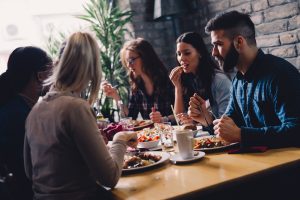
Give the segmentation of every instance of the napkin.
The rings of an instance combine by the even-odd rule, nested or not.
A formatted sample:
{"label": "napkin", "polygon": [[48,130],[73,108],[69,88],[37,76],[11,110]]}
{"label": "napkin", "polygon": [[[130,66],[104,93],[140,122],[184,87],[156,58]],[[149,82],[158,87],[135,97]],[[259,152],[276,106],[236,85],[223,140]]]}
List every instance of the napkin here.
{"label": "napkin", "polygon": [[229,150],[228,153],[229,154],[247,153],[260,153],[264,152],[268,150],[268,147],[266,146],[254,146],[250,147],[240,147],[233,149]]}
{"label": "napkin", "polygon": [[111,141],[112,141],[114,135],[118,132],[123,131],[123,128],[121,124],[115,123],[111,123],[113,124],[109,124],[107,128],[103,129],[104,134],[110,142]]}

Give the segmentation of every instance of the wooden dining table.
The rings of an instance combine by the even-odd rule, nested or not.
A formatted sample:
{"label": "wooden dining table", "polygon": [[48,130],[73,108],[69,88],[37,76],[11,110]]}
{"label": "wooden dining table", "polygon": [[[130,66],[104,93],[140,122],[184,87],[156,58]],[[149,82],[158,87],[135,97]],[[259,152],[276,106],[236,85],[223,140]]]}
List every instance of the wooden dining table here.
{"label": "wooden dining table", "polygon": [[[201,159],[191,163],[177,164],[175,165],[168,161],[149,169],[128,174],[123,174],[115,188],[111,190],[112,198],[116,199],[140,200],[153,199],[203,199],[214,199],[244,196],[244,199],[252,199],[251,195],[260,197],[273,195],[271,199],[284,195],[279,191],[291,193],[290,189],[295,186],[295,189],[300,176],[300,148],[291,148],[270,149],[264,152],[260,153],[229,154],[223,151],[222,152],[208,153]],[[262,194],[255,194],[256,191]]]}

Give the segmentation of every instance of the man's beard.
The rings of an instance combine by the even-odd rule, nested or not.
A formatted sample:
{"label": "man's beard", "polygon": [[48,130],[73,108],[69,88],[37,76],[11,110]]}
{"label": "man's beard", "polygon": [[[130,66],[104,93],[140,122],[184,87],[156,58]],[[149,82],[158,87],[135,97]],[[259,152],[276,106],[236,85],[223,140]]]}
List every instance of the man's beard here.
{"label": "man's beard", "polygon": [[216,57],[216,59],[219,63],[220,67],[222,67],[223,71],[226,72],[231,72],[233,69],[237,64],[239,56],[239,54],[236,50],[232,42],[229,50],[225,58],[221,57]]}

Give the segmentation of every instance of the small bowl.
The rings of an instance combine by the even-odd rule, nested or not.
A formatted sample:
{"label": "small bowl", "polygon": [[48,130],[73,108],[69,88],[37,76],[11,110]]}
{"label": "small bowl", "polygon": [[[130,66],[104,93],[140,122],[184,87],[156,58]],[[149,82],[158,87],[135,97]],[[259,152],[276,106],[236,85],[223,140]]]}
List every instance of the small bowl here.
{"label": "small bowl", "polygon": [[140,148],[144,148],[149,149],[157,147],[159,143],[159,140],[154,141],[142,142],[140,142],[138,143],[138,147]]}

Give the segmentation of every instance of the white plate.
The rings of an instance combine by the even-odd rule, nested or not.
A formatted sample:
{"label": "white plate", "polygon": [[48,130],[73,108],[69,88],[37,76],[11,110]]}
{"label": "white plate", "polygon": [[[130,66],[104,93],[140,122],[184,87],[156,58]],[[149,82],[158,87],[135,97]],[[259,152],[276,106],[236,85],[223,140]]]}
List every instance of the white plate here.
{"label": "white plate", "polygon": [[[233,146],[237,145],[239,143],[231,143],[229,144],[225,144],[227,145],[217,147],[207,148],[194,149],[194,151],[204,151],[206,152],[211,151],[215,151],[224,150]],[[203,137],[199,137],[198,139],[205,138],[210,138],[214,136],[205,136]],[[197,140],[197,139],[196,137],[195,140]]]}
{"label": "white plate", "polygon": [[196,130],[194,133],[194,138],[202,137],[206,136],[210,136],[209,132],[207,131],[200,130]]}
{"label": "white plate", "polygon": [[203,129],[198,129],[196,130],[192,130],[194,138],[195,137],[196,139],[196,137],[209,136],[209,132],[205,131],[201,130]]}
{"label": "white plate", "polygon": [[180,153],[177,153],[171,156],[170,159],[174,164],[180,163],[184,163],[198,160],[205,156],[205,152],[199,151],[195,152],[197,151],[194,151],[194,157],[192,158],[186,159],[182,159],[180,155],[178,154]]}
{"label": "white plate", "polygon": [[142,129],[150,127],[154,125],[154,123],[150,120],[136,120],[139,121],[144,121],[144,124],[139,126],[134,126],[134,131],[142,130]]}
{"label": "white plate", "polygon": [[132,171],[136,171],[152,167],[160,164],[168,160],[169,160],[170,156],[167,152],[163,152],[151,151],[147,151],[142,153],[150,153],[154,155],[159,155],[163,157],[158,161],[150,165],[139,167],[127,169],[124,169],[121,171],[125,172]]}
{"label": "white plate", "polygon": [[[155,151],[163,149],[162,148],[162,146],[160,144],[160,143],[155,147],[147,149],[150,151]],[[139,145],[137,145],[137,148],[145,149]]]}

